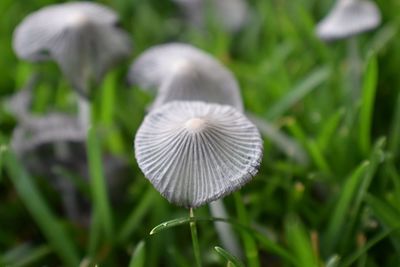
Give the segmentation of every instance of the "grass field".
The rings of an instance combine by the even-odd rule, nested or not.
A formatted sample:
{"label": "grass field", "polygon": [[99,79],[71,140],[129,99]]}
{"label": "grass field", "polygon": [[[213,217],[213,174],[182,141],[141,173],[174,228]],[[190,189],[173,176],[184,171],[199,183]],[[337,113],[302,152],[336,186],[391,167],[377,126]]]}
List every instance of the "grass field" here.
{"label": "grass field", "polygon": [[[75,100],[71,90],[55,64],[34,65],[17,59],[11,47],[12,33],[17,24],[29,13],[58,0],[0,0],[0,6],[0,74],[0,219],[0,266],[195,266],[193,249],[187,210],[170,204],[146,180],[135,162],[132,139],[154,97],[136,87],[128,88],[125,78],[129,65],[142,51],[156,44],[177,41],[193,44],[215,56],[233,72],[239,81],[246,111],[272,124],[291,139],[280,145],[265,136],[263,161],[258,175],[238,192],[225,198],[224,202],[230,215],[229,223],[233,226],[243,251],[240,261],[251,267],[263,266],[332,267],[358,266],[379,267],[400,266],[400,196],[400,0],[376,0],[382,14],[382,23],[380,27],[355,39],[360,50],[361,68],[360,88],[353,88],[357,81],[350,63],[349,42],[345,40],[327,44],[315,37],[315,25],[328,11],[334,1],[302,0],[248,0],[253,12],[250,22],[238,33],[228,34],[209,21],[202,32],[182,21],[177,6],[166,0],[97,0],[120,13],[122,27],[131,34],[134,46],[133,56],[110,72],[93,97],[92,127],[88,136],[89,183],[83,182],[72,169],[59,170],[75,183],[92,208],[92,221],[85,226],[75,223],[68,218],[62,206],[62,199],[47,177],[35,175],[27,171],[9,148],[10,137],[17,121],[6,109],[6,99],[25,85],[32,72],[44,73],[35,91],[32,106],[33,113],[42,114],[53,110],[75,113]],[[221,245],[207,205],[196,210],[199,244],[203,266],[239,266],[229,253],[213,248]],[[120,157],[129,164],[126,171],[108,179],[122,179],[125,185],[122,190],[115,192],[118,200],[111,203],[106,192],[101,154]],[[281,146],[292,149],[295,143],[298,157],[288,155]],[[154,235],[148,234],[157,225]]]}

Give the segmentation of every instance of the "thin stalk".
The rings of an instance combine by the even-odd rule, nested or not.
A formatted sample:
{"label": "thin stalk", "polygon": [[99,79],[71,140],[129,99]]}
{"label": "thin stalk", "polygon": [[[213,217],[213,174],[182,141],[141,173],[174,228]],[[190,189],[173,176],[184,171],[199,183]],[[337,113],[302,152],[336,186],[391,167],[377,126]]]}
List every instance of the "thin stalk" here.
{"label": "thin stalk", "polygon": [[194,253],[196,264],[197,267],[201,267],[202,266],[201,262],[200,249],[198,238],[196,223],[193,208],[190,208],[190,227],[192,240]]}
{"label": "thin stalk", "polygon": [[352,95],[351,101],[352,99],[351,104],[352,104],[360,98],[361,88],[360,89],[361,81],[361,61],[358,40],[357,42],[357,37],[353,37],[349,39],[347,43],[348,47],[349,80],[351,88],[351,97]]}
{"label": "thin stalk", "polygon": [[[238,258],[242,258],[243,256],[241,252],[242,251],[237,238],[233,231],[231,225],[225,223],[219,222],[213,222],[220,240],[225,249]],[[210,203],[209,205],[210,211],[213,217],[225,218],[229,218],[224,204],[221,198],[218,200]]]}
{"label": "thin stalk", "polygon": [[87,134],[87,132],[90,126],[91,120],[91,106],[89,100],[82,96],[78,94],[78,115],[80,124],[83,131]]}

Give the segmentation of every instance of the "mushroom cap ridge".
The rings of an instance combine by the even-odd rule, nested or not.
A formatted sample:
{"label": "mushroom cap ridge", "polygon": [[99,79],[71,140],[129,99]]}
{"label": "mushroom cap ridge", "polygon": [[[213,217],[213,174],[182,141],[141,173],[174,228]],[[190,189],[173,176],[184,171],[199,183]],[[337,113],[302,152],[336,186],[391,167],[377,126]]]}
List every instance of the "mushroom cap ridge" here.
{"label": "mushroom cap ridge", "polygon": [[196,101],[174,101],[166,104],[152,111],[146,116],[135,137],[135,155],[139,166],[145,176],[162,195],[169,201],[180,206],[189,207],[197,207],[222,197],[237,190],[250,180],[257,173],[262,157],[262,140],[256,127],[240,112],[231,106],[207,103]]}

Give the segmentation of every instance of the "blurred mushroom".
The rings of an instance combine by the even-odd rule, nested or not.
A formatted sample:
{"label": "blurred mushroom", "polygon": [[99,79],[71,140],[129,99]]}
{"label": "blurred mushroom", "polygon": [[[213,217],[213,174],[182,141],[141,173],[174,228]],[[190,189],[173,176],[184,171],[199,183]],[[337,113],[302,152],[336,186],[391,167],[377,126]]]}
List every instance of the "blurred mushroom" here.
{"label": "blurred mushroom", "polygon": [[336,0],[336,3],[330,12],[317,26],[316,33],[319,38],[325,41],[333,41],[347,38],[349,39],[347,43],[348,47],[349,69],[349,79],[352,89],[352,102],[358,98],[360,93],[361,67],[361,61],[359,53],[359,47],[356,38],[358,34],[371,30],[379,26],[381,19],[380,11],[379,10],[375,3],[369,0]]}
{"label": "blurred mushroom", "polygon": [[[70,83],[82,96],[87,97],[91,95],[90,86],[92,82],[99,84],[108,70],[118,61],[129,56],[131,52],[131,42],[128,34],[117,27],[118,18],[116,13],[103,5],[89,2],[69,2],[45,7],[29,15],[19,24],[14,33],[13,40],[13,48],[19,58],[34,62],[55,60]],[[90,117],[89,105],[85,99],[80,96],[79,103],[81,125],[86,128]]]}
{"label": "blurred mushroom", "polygon": [[249,8],[245,0],[174,0],[172,1],[179,5],[188,21],[193,25],[199,27],[203,27],[207,16],[209,15],[225,30],[229,32],[237,32],[245,25],[249,18]]}
{"label": "blurred mushroom", "polygon": [[250,180],[257,173],[262,157],[262,140],[257,129],[241,112],[230,106],[200,102],[177,101],[166,104],[154,110],[146,116],[135,137],[135,153],[138,164],[145,176],[162,195],[169,201],[175,204],[189,208],[194,208],[223,197],[237,190]]}
{"label": "blurred mushroom", "polygon": [[[63,143],[67,149],[63,155],[60,152],[60,143],[56,144],[43,142],[39,145],[30,148],[21,155],[19,157],[24,166],[33,176],[45,178],[49,183],[59,194],[64,212],[71,221],[79,226],[86,227],[90,226],[91,214],[90,193],[88,180],[90,179],[86,154],[86,146],[85,141],[64,141]],[[122,158],[105,154],[102,158],[102,164],[106,180],[107,192],[113,205],[119,205],[124,197],[128,180],[126,178],[129,170],[128,163]]]}
{"label": "blurred mushroom", "polygon": [[[156,99],[152,105],[152,108],[156,108],[166,103],[179,100],[194,101],[199,100],[212,103],[231,105],[243,112],[243,105],[238,84],[232,73],[209,55],[196,48],[189,45],[177,43],[156,46],[144,52],[134,63],[130,68],[128,79],[131,84],[137,84],[142,88],[151,91],[156,94]],[[280,149],[290,157],[302,164],[307,164],[307,155],[297,143],[282,133],[275,127],[254,115],[246,114],[260,129],[261,133],[267,137]],[[239,243],[234,241],[235,237],[228,224],[215,222],[218,234],[224,247],[233,254],[239,257],[241,256]],[[219,200],[210,203],[210,210],[213,217],[228,218],[227,213],[222,202]]]}
{"label": "blurred mushroom", "polygon": [[145,89],[155,91],[157,95],[152,108],[158,107],[170,101],[180,100],[201,101],[230,105],[241,111],[243,110],[243,106],[238,84],[232,73],[210,55],[190,45],[178,43],[170,43],[172,44],[159,45],[149,49],[142,54],[132,65],[129,71],[128,80],[130,84],[136,84]]}
{"label": "blurred mushroom", "polygon": [[19,122],[25,121],[29,121],[30,113],[29,109],[31,101],[33,88],[35,87],[37,83],[39,78],[37,74],[31,76],[22,89],[13,94],[12,96],[5,100],[5,105],[7,110],[15,116]]}
{"label": "blurred mushroom", "polygon": [[[190,45],[177,43],[161,45],[152,48],[144,52],[135,62],[132,66],[129,73],[128,79],[131,84],[137,84],[144,89],[155,91],[157,97],[151,107],[156,108],[168,102],[179,100],[185,100],[192,101],[201,100],[209,102],[231,105],[242,111],[243,107],[239,86],[233,75],[210,55]],[[241,256],[241,249],[230,226],[224,223],[215,223],[218,234],[224,247],[237,256]],[[223,203],[220,201],[215,201],[209,204],[211,213],[214,217],[227,218],[228,216]]]}
{"label": "blurred mushroom", "polygon": [[[58,114],[52,114],[42,117],[30,117],[29,123],[21,123],[14,129],[12,137],[11,146],[29,172],[34,175],[46,178],[59,192],[66,212],[69,218],[74,222],[84,226],[88,226],[90,215],[90,206],[87,200],[68,176],[74,176],[86,183],[89,179],[88,167],[86,156],[86,135],[81,129],[78,121],[74,118]],[[118,202],[122,195],[121,191],[124,187],[126,181],[127,163],[120,158],[109,156],[103,156],[103,165],[107,181],[109,194],[114,202]],[[74,170],[70,174],[69,170]]]}
{"label": "blurred mushroom", "polygon": [[374,2],[367,0],[337,0],[333,8],[330,12],[317,26],[317,34],[320,39],[328,41],[346,38],[375,28],[380,24],[381,18],[379,10]]}
{"label": "blurred mushroom", "polygon": [[75,89],[86,96],[90,94],[88,82],[92,79],[99,84],[106,72],[118,61],[129,56],[131,52],[131,42],[128,34],[117,27],[118,18],[116,13],[103,5],[89,2],[71,2],[67,3],[47,6],[29,15],[19,24],[14,33],[13,40],[13,46],[16,53],[20,58],[34,62],[50,60],[54,60],[58,63],[64,74]]}
{"label": "blurred mushroom", "polygon": [[20,124],[14,129],[12,141],[12,147],[17,154],[21,155],[28,151],[33,149],[36,147],[46,143],[68,142],[75,141],[84,141],[86,134],[81,128],[78,121],[74,118],[69,116],[55,113],[40,117],[29,116],[24,122]]}
{"label": "blurred mushroom", "polygon": [[[18,121],[17,125],[14,129],[11,140],[11,146],[25,167],[32,175],[46,178],[56,189],[60,194],[65,211],[68,217],[74,222],[85,227],[89,224],[90,216],[90,206],[87,200],[68,176],[77,176],[85,184],[89,178],[86,154],[86,134],[79,122],[75,117],[56,113],[51,113],[40,117],[33,114],[29,111],[32,94],[32,85],[36,82],[36,77],[30,80],[25,88],[17,93],[6,103],[10,112],[14,114]],[[127,167],[127,163],[120,158],[109,156],[103,156],[103,164],[109,192],[111,199],[114,203],[119,201],[123,195],[121,191],[125,187]],[[73,173],[66,174],[66,170],[73,170]]]}
{"label": "blurred mushroom", "polygon": [[[202,101],[230,105],[243,112],[243,105],[238,84],[233,74],[209,55],[189,45],[177,43],[156,46],[146,51],[134,62],[129,71],[128,80],[131,84],[137,84],[142,88],[156,93],[156,98],[152,106],[156,108],[168,102],[181,100],[190,101]],[[246,113],[246,116],[250,118],[257,126],[263,135],[269,138],[277,147],[291,158],[303,165],[307,164],[308,160],[307,155],[301,147],[293,140],[271,124],[251,113]]]}

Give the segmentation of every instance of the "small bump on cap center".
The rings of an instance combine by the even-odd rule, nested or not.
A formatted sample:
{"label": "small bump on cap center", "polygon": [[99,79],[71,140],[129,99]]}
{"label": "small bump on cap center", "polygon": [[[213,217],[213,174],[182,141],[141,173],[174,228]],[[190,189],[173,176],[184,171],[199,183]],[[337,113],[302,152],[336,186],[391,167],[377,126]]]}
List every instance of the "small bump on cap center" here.
{"label": "small bump on cap center", "polygon": [[196,118],[192,118],[185,122],[185,128],[190,131],[193,132],[199,132],[203,130],[206,126],[206,122],[205,120],[201,118],[195,117]]}

